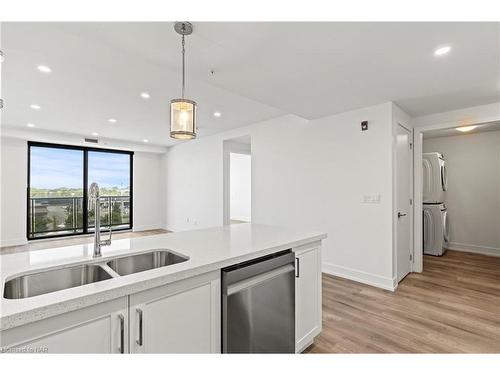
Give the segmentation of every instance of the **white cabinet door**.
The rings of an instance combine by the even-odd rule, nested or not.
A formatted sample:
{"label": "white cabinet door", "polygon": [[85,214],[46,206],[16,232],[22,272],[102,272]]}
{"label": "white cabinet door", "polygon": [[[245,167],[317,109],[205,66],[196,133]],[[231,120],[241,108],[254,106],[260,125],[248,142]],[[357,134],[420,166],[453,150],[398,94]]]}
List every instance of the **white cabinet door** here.
{"label": "white cabinet door", "polygon": [[32,353],[128,353],[128,297],[122,297],[117,299],[66,313],[0,332],[0,346],[11,348],[9,352]]}
{"label": "white cabinet door", "polygon": [[145,291],[130,296],[130,347],[132,353],[220,353],[220,324],[221,320],[220,309],[220,272],[216,271]]}
{"label": "white cabinet door", "polygon": [[301,352],[312,343],[314,338],[321,332],[322,321],[321,282],[321,260],[320,243],[305,245],[294,249],[296,260],[296,281],[295,285],[296,311],[296,352]]}

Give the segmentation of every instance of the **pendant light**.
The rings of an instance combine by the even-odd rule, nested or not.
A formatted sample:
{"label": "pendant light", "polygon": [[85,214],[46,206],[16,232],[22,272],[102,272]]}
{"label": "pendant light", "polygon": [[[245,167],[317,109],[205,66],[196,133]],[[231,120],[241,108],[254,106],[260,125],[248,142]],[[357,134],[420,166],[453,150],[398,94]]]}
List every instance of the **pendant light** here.
{"label": "pendant light", "polygon": [[182,97],[179,99],[172,99],[170,103],[170,136],[171,138],[184,140],[196,138],[196,117],[197,105],[195,101],[184,98],[185,84],[185,36],[191,34],[193,30],[192,24],[188,22],[177,22],[174,26],[175,31],[182,36]]}

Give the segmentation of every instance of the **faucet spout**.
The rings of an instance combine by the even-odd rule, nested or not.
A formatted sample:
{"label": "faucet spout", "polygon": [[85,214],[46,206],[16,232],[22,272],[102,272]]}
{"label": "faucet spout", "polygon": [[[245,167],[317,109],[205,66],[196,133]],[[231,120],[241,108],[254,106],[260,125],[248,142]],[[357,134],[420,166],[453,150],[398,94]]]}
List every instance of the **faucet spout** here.
{"label": "faucet spout", "polygon": [[111,245],[111,232],[112,234],[111,224],[109,228],[109,239],[101,241],[100,236],[100,198],[99,187],[97,183],[93,182],[89,188],[89,195],[88,206],[89,210],[94,209],[95,226],[94,233],[94,250],[93,257],[97,258],[102,256],[101,251],[101,246]]}

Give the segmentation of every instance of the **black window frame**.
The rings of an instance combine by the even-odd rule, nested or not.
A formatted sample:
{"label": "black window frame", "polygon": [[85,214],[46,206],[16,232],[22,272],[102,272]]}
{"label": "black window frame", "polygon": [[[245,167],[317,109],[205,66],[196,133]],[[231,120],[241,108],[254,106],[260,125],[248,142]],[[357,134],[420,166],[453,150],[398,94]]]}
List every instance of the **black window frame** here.
{"label": "black window frame", "polygon": [[[105,148],[81,146],[31,141],[27,141],[27,175],[26,226],[26,236],[28,241],[86,235],[93,233],[95,231],[89,231],[88,218],[88,152],[91,151],[120,154],[126,154],[130,156],[129,181],[130,181],[129,192],[130,199],[129,210],[129,227],[125,228],[112,229],[113,232],[120,231],[127,231],[133,229],[133,163],[134,153],[133,151],[110,149]],[[66,233],[37,237],[30,237],[30,193],[31,183],[30,179],[31,171],[31,147],[40,147],[62,149],[77,150],[83,152],[83,205],[82,209],[83,217],[83,232],[79,233]]]}

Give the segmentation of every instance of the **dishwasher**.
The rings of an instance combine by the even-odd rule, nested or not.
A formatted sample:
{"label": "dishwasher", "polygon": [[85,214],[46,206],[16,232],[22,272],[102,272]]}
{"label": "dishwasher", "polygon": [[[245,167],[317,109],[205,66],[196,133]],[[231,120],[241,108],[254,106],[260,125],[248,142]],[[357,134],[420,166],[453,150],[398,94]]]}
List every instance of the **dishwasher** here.
{"label": "dishwasher", "polygon": [[289,249],[278,253],[235,265],[222,269],[222,353],[295,353],[295,256]]}

